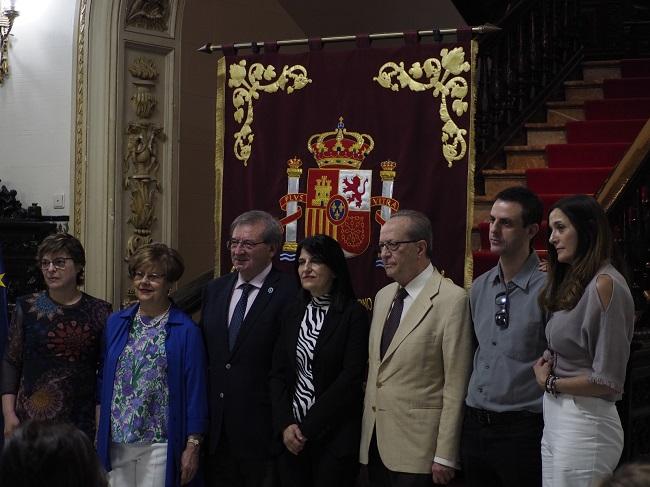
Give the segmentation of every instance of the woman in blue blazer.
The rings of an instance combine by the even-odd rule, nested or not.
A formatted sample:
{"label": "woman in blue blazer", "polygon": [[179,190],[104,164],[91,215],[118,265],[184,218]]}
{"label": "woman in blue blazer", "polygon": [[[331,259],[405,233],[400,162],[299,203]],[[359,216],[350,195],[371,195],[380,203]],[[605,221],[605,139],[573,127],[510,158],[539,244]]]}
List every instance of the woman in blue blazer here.
{"label": "woman in blue blazer", "polygon": [[335,240],[325,235],[317,235],[306,239],[298,247],[296,269],[303,291],[299,299],[289,306],[283,315],[281,332],[275,347],[271,377],[271,387],[274,430],[283,447],[279,460],[279,472],[283,486],[353,486],[357,476],[363,397],[362,385],[367,365],[369,324],[367,311],[355,299],[343,251]]}
{"label": "woman in blue blazer", "polygon": [[182,274],[184,267],[179,253],[160,242],[140,248],[129,260],[129,273],[132,279],[138,303],[109,317],[103,347],[103,371],[99,379],[100,409],[97,443],[99,457],[108,472],[111,487],[137,487],[144,484],[165,487],[175,487],[181,485],[202,485],[201,475],[197,475],[201,442],[207,427],[207,403],[204,347],[200,330],[187,315],[173,305],[168,296],[172,285]]}

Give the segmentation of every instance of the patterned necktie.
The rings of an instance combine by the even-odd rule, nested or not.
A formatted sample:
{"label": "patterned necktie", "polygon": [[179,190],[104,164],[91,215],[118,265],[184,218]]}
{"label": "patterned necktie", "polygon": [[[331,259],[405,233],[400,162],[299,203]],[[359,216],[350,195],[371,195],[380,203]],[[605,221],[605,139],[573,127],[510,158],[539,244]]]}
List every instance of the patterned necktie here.
{"label": "patterned necktie", "polygon": [[237,303],[232,316],[229,327],[229,350],[232,351],[234,347],[235,343],[245,316],[247,305],[249,292],[254,286],[248,283],[245,283],[239,286],[242,291],[241,297]]}
{"label": "patterned necktie", "polygon": [[380,347],[380,357],[382,360],[398,328],[403,310],[404,300],[408,295],[408,292],[402,287],[400,287],[395,296],[391,310],[386,320],[383,330]]}

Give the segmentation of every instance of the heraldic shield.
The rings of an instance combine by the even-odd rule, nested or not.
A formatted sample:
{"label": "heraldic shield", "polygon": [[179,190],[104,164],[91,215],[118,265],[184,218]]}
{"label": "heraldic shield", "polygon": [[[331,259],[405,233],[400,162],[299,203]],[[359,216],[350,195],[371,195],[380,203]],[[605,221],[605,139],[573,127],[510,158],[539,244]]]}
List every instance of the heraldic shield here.
{"label": "heraldic shield", "polygon": [[362,254],[368,248],[370,240],[372,171],[355,169],[320,169],[309,169],[307,183],[306,213],[305,224],[305,235],[325,234],[337,240],[348,257]]}
{"label": "heraldic shield", "polygon": [[299,192],[302,161],[296,157],[288,160],[287,165],[288,184],[287,194],[280,199],[280,206],[288,215],[280,221],[285,227],[285,242],[279,259],[287,261],[294,261],[298,237],[297,224],[303,213],[298,204],[305,204],[305,237],[320,234],[325,234],[337,240],[348,258],[363,254],[370,247],[372,207],[381,207],[375,213],[375,219],[381,226],[393,211],[397,211],[399,203],[391,197],[396,164],[392,161],[381,161],[382,196],[373,197],[371,193],[373,174],[372,170],[361,170],[361,165],[374,146],[374,141],[370,135],[346,130],[341,116],[336,130],[313,135],[308,140],[307,146],[319,168],[309,168],[305,192]]}

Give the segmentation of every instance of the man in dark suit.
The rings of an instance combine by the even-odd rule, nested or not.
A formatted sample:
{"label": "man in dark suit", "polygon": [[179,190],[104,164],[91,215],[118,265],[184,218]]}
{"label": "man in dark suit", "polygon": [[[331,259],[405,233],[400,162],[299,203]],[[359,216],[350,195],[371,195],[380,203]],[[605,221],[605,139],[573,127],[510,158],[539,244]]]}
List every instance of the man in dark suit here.
{"label": "man in dark suit", "polygon": [[204,292],[201,325],[207,350],[209,370],[208,378],[209,388],[210,421],[208,458],[206,464],[208,485],[223,487],[253,487],[274,485],[274,464],[272,454],[272,427],[269,382],[272,353],[279,330],[279,317],[284,305],[296,297],[297,285],[294,278],[272,267],[272,259],[281,244],[282,230],[279,222],[266,212],[254,210],[242,214],[232,222],[228,243],[235,272],[211,281]]}

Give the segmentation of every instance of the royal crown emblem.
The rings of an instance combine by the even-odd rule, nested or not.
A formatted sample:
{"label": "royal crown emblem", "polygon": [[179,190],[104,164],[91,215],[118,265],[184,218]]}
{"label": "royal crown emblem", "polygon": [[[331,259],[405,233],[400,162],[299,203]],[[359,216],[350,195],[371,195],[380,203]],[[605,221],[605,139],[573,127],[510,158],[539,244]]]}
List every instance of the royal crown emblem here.
{"label": "royal crown emblem", "polygon": [[308,140],[307,147],[319,167],[308,169],[306,193],[300,192],[300,181],[302,173],[302,161],[296,157],[289,159],[287,163],[288,186],[286,195],[281,198],[280,206],[287,214],[280,222],[285,226],[285,241],[280,260],[294,260],[298,238],[298,220],[304,215],[300,203],[306,206],[304,236],[327,234],[338,241],[347,257],[354,257],[366,251],[370,243],[371,231],[371,207],[382,206],[375,214],[376,221],[383,224],[400,205],[392,196],[396,164],[393,160],[381,162],[382,197],[371,197],[373,175],[371,170],[360,169],[365,159],[373,149],[375,144],[372,136],[347,130],[341,116],[335,130],[312,135]]}
{"label": "royal crown emblem", "polygon": [[360,134],[356,132],[348,132],[345,128],[343,121],[343,117],[340,117],[335,131],[321,133],[312,135],[308,141],[308,149],[313,155],[319,167],[324,168],[328,167],[358,169],[360,168],[365,158],[374,149],[374,140],[368,134]]}

